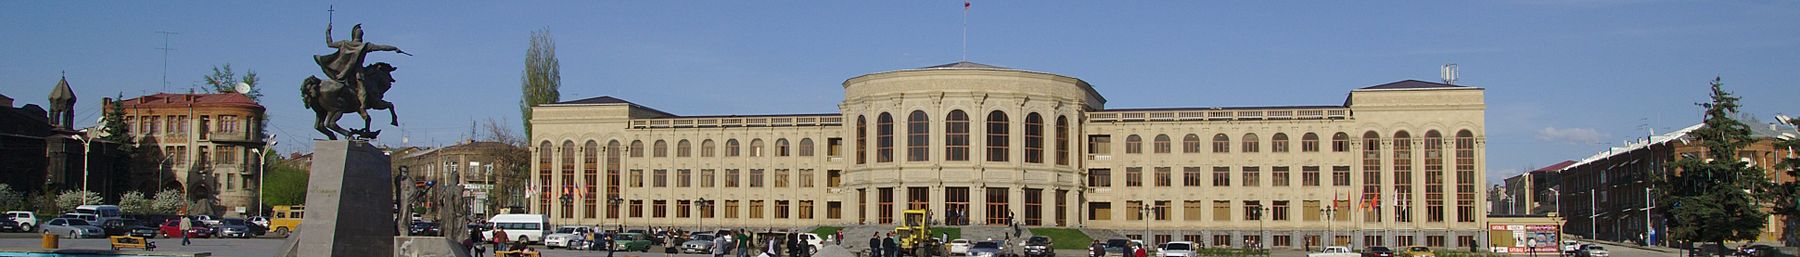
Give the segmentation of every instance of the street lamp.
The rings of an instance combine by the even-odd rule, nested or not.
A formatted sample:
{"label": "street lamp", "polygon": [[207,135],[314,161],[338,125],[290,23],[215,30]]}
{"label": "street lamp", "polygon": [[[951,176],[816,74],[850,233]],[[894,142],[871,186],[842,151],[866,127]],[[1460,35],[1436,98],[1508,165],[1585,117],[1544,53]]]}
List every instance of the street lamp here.
{"label": "street lamp", "polygon": [[[705,198],[699,198],[695,203],[696,207],[703,210],[708,209],[711,205],[713,201]],[[697,221],[697,226],[698,226],[696,230],[703,231],[704,227],[702,215],[697,211],[695,216]]]}
{"label": "street lamp", "polygon": [[1140,209],[1140,216],[1145,222],[1145,228],[1143,237],[1145,244],[1153,243],[1153,242],[1150,230],[1152,217],[1150,214],[1154,213],[1157,207],[1149,202],[1145,202]]}
{"label": "street lamp", "polygon": [[[1326,233],[1326,236],[1331,244],[1336,244],[1334,221],[1335,223],[1334,214],[1342,210],[1339,210],[1333,206],[1326,206],[1320,210],[1321,212],[1326,218],[1328,222],[1328,229]],[[1321,243],[1321,246],[1329,246],[1329,244]]]}
{"label": "street lamp", "polygon": [[620,213],[619,218],[621,223],[620,227],[621,233],[626,223],[625,220],[626,216],[620,208],[620,204],[625,200],[620,197],[614,197],[608,200],[612,213]]}
{"label": "street lamp", "polygon": [[68,138],[83,142],[83,147],[84,151],[82,154],[83,158],[82,167],[82,189],[84,193],[81,198],[83,206],[88,204],[86,193],[92,193],[89,189],[89,179],[90,175],[89,170],[90,163],[88,158],[91,154],[91,138],[85,136],[87,129],[79,130],[82,136],[74,135],[69,135]]}
{"label": "street lamp", "polygon": [[1259,222],[1259,234],[1255,241],[1255,248],[1262,248],[1263,242],[1268,238],[1268,232],[1266,228],[1267,217],[1264,214],[1272,208],[1270,207],[1259,207],[1252,209],[1253,214]]}

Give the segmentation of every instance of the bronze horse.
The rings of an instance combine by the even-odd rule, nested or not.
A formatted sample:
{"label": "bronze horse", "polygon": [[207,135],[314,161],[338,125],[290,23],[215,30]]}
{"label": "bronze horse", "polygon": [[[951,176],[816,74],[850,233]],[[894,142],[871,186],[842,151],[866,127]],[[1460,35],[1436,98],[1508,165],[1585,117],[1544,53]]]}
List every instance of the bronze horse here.
{"label": "bronze horse", "polygon": [[[311,75],[305,79],[301,89],[306,108],[315,110],[315,129],[324,134],[331,140],[336,140],[340,134],[353,139],[372,139],[378,135],[380,131],[369,131],[370,117],[367,110],[371,109],[382,110],[389,110],[393,126],[399,126],[394,104],[382,99],[395,81],[391,73],[397,69],[386,62],[378,62],[360,69],[361,84],[365,87],[364,97],[359,99],[353,87],[335,81],[323,80]],[[336,123],[344,113],[358,113],[364,122],[364,128],[357,130],[348,130],[341,127]]]}

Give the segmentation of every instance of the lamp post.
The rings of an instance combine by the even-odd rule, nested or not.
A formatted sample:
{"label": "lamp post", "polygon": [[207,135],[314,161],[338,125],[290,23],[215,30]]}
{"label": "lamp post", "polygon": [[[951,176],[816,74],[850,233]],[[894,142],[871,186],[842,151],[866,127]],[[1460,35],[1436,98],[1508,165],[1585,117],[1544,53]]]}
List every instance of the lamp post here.
{"label": "lamp post", "polygon": [[[713,201],[705,198],[699,198],[695,203],[696,208],[703,210],[709,208]],[[704,231],[703,217],[696,211],[695,215],[697,222],[697,227],[696,231]]]}
{"label": "lamp post", "polygon": [[1266,218],[1264,214],[1271,208],[1269,207],[1256,207],[1251,210],[1252,214],[1259,224],[1259,233],[1251,246],[1249,247],[1260,248],[1267,236],[1266,223]]}
{"label": "lamp post", "polygon": [[625,220],[626,216],[620,208],[621,203],[625,200],[620,197],[614,197],[608,200],[613,212],[617,212],[621,213],[619,217],[621,224],[621,233],[626,223]]}
{"label": "lamp post", "polygon": [[1150,214],[1154,213],[1156,206],[1148,202],[1142,204],[1140,211],[1140,216],[1145,222],[1145,228],[1143,237],[1143,241],[1147,244],[1153,243],[1152,237],[1150,232],[1151,222],[1152,218]]}
{"label": "lamp post", "polygon": [[84,129],[80,131],[81,135],[69,135],[68,138],[83,142],[83,148],[84,150],[82,154],[83,158],[82,167],[82,189],[84,194],[81,197],[83,206],[88,204],[86,193],[92,193],[89,189],[89,179],[90,175],[89,170],[89,157],[91,154],[91,138],[85,135],[87,130]]}
{"label": "lamp post", "polygon": [[275,136],[271,134],[265,141],[265,147],[258,149],[251,149],[257,154],[258,162],[258,170],[256,174],[258,181],[257,190],[258,188],[257,207],[258,216],[267,216],[263,209],[265,193],[264,189],[266,174],[266,162],[268,159],[266,155],[267,151],[279,143]]}
{"label": "lamp post", "polygon": [[[1327,240],[1330,240],[1331,244],[1336,244],[1335,235],[1334,223],[1335,221],[1334,214],[1341,210],[1339,210],[1333,206],[1327,206],[1321,209],[1321,213],[1324,214],[1328,222],[1328,229],[1326,233]],[[1329,244],[1322,243],[1321,246],[1329,246]]]}
{"label": "lamp post", "polygon": [[393,179],[394,186],[393,191],[394,209],[394,213],[399,214],[394,217],[396,225],[395,230],[399,233],[410,233],[410,230],[404,229],[407,225],[406,219],[410,217],[410,209],[404,212],[400,209],[408,209],[403,206],[405,202],[402,195],[402,186],[409,172],[409,166],[400,166],[397,173]]}

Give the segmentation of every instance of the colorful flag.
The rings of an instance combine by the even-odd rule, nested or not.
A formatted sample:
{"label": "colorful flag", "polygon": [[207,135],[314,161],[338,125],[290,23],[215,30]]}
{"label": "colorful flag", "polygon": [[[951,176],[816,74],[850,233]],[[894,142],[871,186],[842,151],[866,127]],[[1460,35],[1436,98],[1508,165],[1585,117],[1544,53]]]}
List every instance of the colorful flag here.
{"label": "colorful flag", "polygon": [[964,3],[965,11],[969,9],[971,5],[969,1],[965,0],[965,5]]}

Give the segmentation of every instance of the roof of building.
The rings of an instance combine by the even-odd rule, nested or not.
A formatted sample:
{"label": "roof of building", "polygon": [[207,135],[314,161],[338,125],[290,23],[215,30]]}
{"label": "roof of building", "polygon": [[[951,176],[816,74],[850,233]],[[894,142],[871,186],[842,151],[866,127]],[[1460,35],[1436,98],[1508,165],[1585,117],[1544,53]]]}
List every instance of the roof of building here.
{"label": "roof of building", "polygon": [[610,96],[598,96],[594,97],[560,102],[552,103],[557,105],[568,104],[625,104],[637,108],[639,108],[662,114],[668,116],[680,116],[674,114],[655,109],[647,106],[638,104],[622,99]]}
{"label": "roof of building", "polygon": [[1457,85],[1442,83],[1414,80],[1408,79],[1410,80],[1405,80],[1361,88],[1358,90],[1392,90],[1415,89],[1451,89],[1466,88],[1475,89],[1475,87]]}
{"label": "roof of building", "polygon": [[192,107],[240,107],[260,109],[265,108],[254,100],[245,95],[238,93],[202,93],[184,94],[159,93],[152,95],[129,99],[121,101],[125,108],[137,108]]}
{"label": "roof of building", "polygon": [[0,100],[12,100],[14,99],[7,96],[2,93],[0,93]]}
{"label": "roof of building", "polygon": [[49,99],[53,104],[58,101],[76,101],[76,96],[70,87],[66,78],[61,78],[49,96]]}
{"label": "roof of building", "polygon": [[1009,68],[998,66],[965,61],[960,61],[953,63],[918,68],[921,69],[1000,69],[1013,70]]}
{"label": "roof of building", "polygon": [[1109,108],[1096,111],[1097,112],[1116,112],[1139,111],[1187,111],[1224,110],[1245,110],[1268,109],[1338,109],[1345,108],[1344,106],[1326,105],[1319,105],[1315,106],[1249,106],[1227,107],[1161,107],[1139,108]]}
{"label": "roof of building", "polygon": [[[1627,142],[1625,146],[1614,146],[1590,156],[1578,162],[1566,166],[1561,170],[1565,170],[1608,158],[1615,155],[1623,154],[1655,145],[1659,145],[1678,140],[1687,142],[1694,139],[1688,134],[1702,127],[1704,122],[1671,132],[1659,135],[1653,135],[1646,139]],[[1781,135],[1781,129],[1793,130],[1793,127],[1776,124],[1768,124],[1764,126],[1758,121],[1753,119],[1744,121],[1748,128],[1752,139],[1775,138]]]}
{"label": "roof of building", "polygon": [[1566,160],[1561,162],[1528,172],[1529,173],[1555,172],[1562,170],[1567,167],[1577,163],[1572,160]]}

